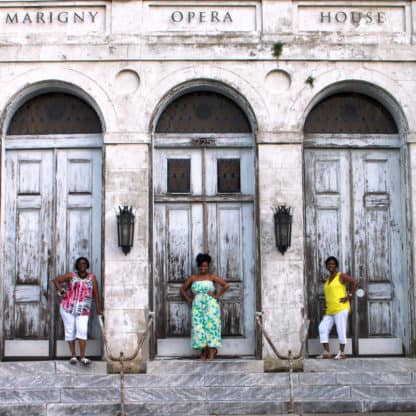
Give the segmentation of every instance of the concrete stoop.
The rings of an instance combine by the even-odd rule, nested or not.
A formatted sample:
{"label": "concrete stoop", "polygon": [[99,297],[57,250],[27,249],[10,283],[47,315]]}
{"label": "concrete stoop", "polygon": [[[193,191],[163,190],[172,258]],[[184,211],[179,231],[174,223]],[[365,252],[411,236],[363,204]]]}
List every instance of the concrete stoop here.
{"label": "concrete stoop", "polygon": [[[289,400],[290,394],[288,373],[263,373],[263,362],[256,360],[218,360],[214,362],[202,362],[195,360],[159,360],[148,363],[148,374],[129,374],[125,376],[125,415],[193,415],[197,416],[216,415],[280,415],[289,413]],[[342,361],[307,359],[303,373],[293,373],[293,389],[296,413],[300,415],[315,414],[390,412],[416,412],[416,360],[403,358],[352,358]],[[0,362],[0,416],[50,416],[83,415],[116,416],[120,410],[119,375],[106,373],[106,362],[93,362],[90,367],[72,366],[64,360],[43,362]]]}

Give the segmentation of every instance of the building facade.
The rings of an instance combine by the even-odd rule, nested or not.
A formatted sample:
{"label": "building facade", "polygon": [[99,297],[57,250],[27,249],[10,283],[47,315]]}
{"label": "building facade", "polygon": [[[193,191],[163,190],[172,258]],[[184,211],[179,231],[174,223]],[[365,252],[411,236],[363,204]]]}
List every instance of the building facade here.
{"label": "building facade", "polygon": [[[152,310],[155,314],[155,327],[143,351],[132,365],[132,371],[143,370],[148,359],[192,356],[189,341],[190,309],[178,293],[182,281],[195,270],[195,255],[207,251],[213,256],[212,269],[232,284],[222,302],[224,344],[219,353],[227,357],[263,358],[268,371],[284,366],[265,343],[256,323],[256,312],[261,312],[264,325],[281,354],[300,351],[305,319],[310,321],[306,345],[307,354],[318,354],[317,325],[320,318],[325,257],[338,256],[341,270],[358,278],[365,296],[354,298],[350,324],[348,351],[358,355],[413,355],[415,330],[414,285],[415,164],[416,120],[414,113],[416,82],[414,1],[202,1],[115,0],[111,1],[0,1],[1,221],[0,351],[2,359],[53,358],[67,355],[52,278],[71,269],[77,256],[87,256],[99,281],[105,312],[105,329],[111,352],[131,354]],[[273,210],[281,204],[293,208],[291,244],[283,256],[276,248]],[[126,256],[117,245],[117,207],[132,206],[136,217],[133,248]],[[99,324],[94,317],[90,327],[89,355],[103,355]]]}

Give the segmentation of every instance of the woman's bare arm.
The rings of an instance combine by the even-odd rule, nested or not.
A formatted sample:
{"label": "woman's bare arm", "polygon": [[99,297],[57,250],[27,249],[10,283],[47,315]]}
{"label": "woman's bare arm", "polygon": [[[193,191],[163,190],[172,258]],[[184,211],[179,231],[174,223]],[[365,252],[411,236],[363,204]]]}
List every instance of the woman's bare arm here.
{"label": "woman's bare arm", "polygon": [[354,278],[346,274],[342,273],[340,277],[340,282],[344,284],[349,284],[350,288],[349,295],[347,295],[347,297],[341,299],[341,302],[346,302],[349,298],[353,296],[359,285],[359,281]]}
{"label": "woman's bare arm", "polygon": [[212,278],[214,282],[219,284],[220,286],[221,284],[221,289],[219,293],[217,294],[216,294],[209,292],[208,294],[217,299],[221,298],[225,291],[229,289],[230,285],[224,280],[219,277],[220,276],[213,275]]}
{"label": "woman's bare arm", "polygon": [[57,289],[61,294],[64,290],[61,285],[61,284],[66,282],[72,279],[73,275],[74,274],[70,272],[65,274],[57,276],[54,279],[54,284],[56,289]]}
{"label": "woman's bare arm", "polygon": [[187,291],[192,284],[193,282],[194,276],[192,275],[184,282],[180,289],[180,292],[181,294],[185,299],[188,303],[192,303],[193,299],[193,297],[189,296],[187,292]]}

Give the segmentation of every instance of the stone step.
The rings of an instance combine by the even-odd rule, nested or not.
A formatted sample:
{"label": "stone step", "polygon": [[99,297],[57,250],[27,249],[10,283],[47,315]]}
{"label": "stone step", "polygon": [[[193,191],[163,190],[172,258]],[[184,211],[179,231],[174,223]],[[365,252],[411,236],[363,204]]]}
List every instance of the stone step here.
{"label": "stone step", "polygon": [[224,373],[228,374],[233,373],[264,373],[264,363],[262,360],[248,359],[238,359],[234,360],[228,359],[218,359],[212,362],[206,361],[201,361],[197,359],[191,360],[182,360],[154,360],[147,363],[147,374],[219,374]]}
{"label": "stone step", "polygon": [[45,374],[96,374],[107,375],[107,363],[103,361],[92,361],[91,365],[87,366],[83,366],[80,364],[74,365],[70,365],[67,360],[59,360],[57,361],[29,361],[7,362],[0,362],[0,376],[9,375],[22,375],[26,374],[30,375],[34,374],[38,375]]}
{"label": "stone step", "polygon": [[[254,373],[250,374],[240,373],[227,374],[169,374],[165,375],[155,374],[125,374],[125,388],[140,388],[193,387],[203,388],[212,387],[284,387],[289,385],[289,373]],[[292,378],[293,386],[334,386],[348,386],[352,388],[371,386],[380,388],[388,386],[416,386],[416,373],[402,372],[389,373],[379,372],[372,373],[368,372],[359,373],[343,372],[336,372],[332,374],[323,373],[294,373]],[[90,388],[94,389],[119,387],[119,376],[115,374],[108,375],[76,374],[48,374],[30,375],[26,374],[20,375],[0,375],[0,389],[11,389],[66,388],[79,389]]]}
{"label": "stone step", "polygon": [[[142,403],[126,403],[124,408],[126,416],[153,416],[172,415],[195,416],[231,416],[287,415],[290,410],[289,403],[280,401],[254,402],[239,401],[235,402],[218,402],[164,402]],[[382,400],[378,401],[295,401],[295,414],[305,416],[309,414],[341,415],[347,412],[352,415],[357,413],[364,414],[379,412],[385,416],[390,413],[395,414],[399,413],[404,416],[405,412],[414,415],[416,405],[416,401],[403,401]],[[86,416],[119,416],[121,406],[117,403],[106,403],[98,402],[81,404],[67,403],[27,404],[0,404],[0,416],[20,416],[24,415],[37,416],[65,416],[69,415]]]}
{"label": "stone step", "polygon": [[354,357],[343,360],[323,359],[306,359],[304,362],[304,372],[329,372],[331,373],[335,371],[354,372],[359,371],[364,372],[368,371],[373,372],[377,371],[384,372],[412,371],[416,373],[416,360],[414,359],[401,357],[389,358],[368,358]]}
{"label": "stone step", "polygon": [[[289,412],[290,407],[289,373],[262,373],[256,360],[220,360],[210,363],[193,360],[160,361],[149,362],[151,371],[146,374],[125,374],[125,407],[127,415],[202,415],[275,415]],[[416,412],[416,373],[413,360],[399,359],[394,362],[381,359],[349,359],[341,362],[330,360],[306,360],[304,368],[310,371],[294,373],[292,378],[295,409],[298,414],[315,413]],[[0,363],[0,416],[29,415],[85,415],[116,416],[120,409],[120,383],[119,374],[105,374],[106,362],[94,362],[91,367],[72,366],[66,361],[51,362],[32,362]]]}

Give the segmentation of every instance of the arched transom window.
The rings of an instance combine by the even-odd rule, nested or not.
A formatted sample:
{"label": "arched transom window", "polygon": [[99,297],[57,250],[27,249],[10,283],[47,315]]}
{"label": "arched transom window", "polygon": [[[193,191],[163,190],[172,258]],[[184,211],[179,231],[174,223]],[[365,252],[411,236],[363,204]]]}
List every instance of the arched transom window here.
{"label": "arched transom window", "polygon": [[39,95],[29,100],[18,109],[12,119],[7,132],[8,135],[36,135],[59,134],[83,134],[102,133],[102,128],[101,123],[94,109],[87,103],[78,97],[71,94],[59,92],[51,92]]}
{"label": "arched transom window", "polygon": [[311,134],[321,133],[326,134],[341,134],[345,133],[358,134],[397,134],[398,130],[395,122],[391,115],[382,104],[370,97],[359,93],[338,93],[324,99],[313,108],[307,117],[304,128],[304,134]]}
{"label": "arched transom window", "polygon": [[250,133],[252,130],[248,119],[242,110],[229,98],[221,94],[210,91],[198,91],[184,94],[168,105],[158,121],[156,128],[156,133]]}

